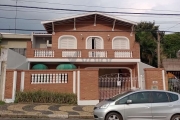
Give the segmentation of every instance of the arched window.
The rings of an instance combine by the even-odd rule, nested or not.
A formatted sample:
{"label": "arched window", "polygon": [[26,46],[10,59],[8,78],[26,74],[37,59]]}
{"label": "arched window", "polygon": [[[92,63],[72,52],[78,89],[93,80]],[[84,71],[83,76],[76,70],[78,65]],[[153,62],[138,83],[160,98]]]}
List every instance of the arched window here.
{"label": "arched window", "polygon": [[58,49],[77,49],[77,40],[74,36],[68,35],[65,35],[61,36],[58,40]]}
{"label": "arched window", "polygon": [[112,41],[112,49],[130,49],[129,40],[128,38],[119,36],[118,37],[114,37]]}

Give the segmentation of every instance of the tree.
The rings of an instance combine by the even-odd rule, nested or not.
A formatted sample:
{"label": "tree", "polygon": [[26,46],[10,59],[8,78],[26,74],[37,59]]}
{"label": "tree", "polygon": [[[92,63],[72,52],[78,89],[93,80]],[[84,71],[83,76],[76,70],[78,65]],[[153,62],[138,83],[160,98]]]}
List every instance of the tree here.
{"label": "tree", "polygon": [[168,34],[164,36],[164,39],[162,43],[163,51],[164,56],[167,58],[177,58],[176,54],[179,49],[180,51],[180,33],[175,33],[173,34]]}
{"label": "tree", "polygon": [[[157,67],[157,52],[158,52],[157,50],[161,48],[157,48],[158,46],[158,35],[160,34],[157,34],[159,30],[159,26],[155,26],[155,22],[140,22],[140,24],[139,22],[135,28],[135,33],[136,31],[135,38],[138,43],[139,41],[140,47],[140,53],[142,62],[146,63],[153,66]],[[161,37],[163,36],[162,32],[161,34],[160,32]]]}

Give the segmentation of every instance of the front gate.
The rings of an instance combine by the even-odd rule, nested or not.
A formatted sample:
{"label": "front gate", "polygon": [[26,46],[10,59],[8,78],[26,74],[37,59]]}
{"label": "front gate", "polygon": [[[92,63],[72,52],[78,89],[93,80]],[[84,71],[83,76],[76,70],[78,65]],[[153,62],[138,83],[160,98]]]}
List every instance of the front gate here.
{"label": "front gate", "polygon": [[180,93],[180,71],[168,71],[168,90],[171,91],[175,92]]}
{"label": "front gate", "polygon": [[100,76],[99,79],[99,100],[101,101],[106,99],[110,99],[109,98],[121,93],[131,90],[132,86],[137,86],[138,82],[137,83],[137,78],[131,78],[129,73],[111,73],[113,74],[108,74]]}

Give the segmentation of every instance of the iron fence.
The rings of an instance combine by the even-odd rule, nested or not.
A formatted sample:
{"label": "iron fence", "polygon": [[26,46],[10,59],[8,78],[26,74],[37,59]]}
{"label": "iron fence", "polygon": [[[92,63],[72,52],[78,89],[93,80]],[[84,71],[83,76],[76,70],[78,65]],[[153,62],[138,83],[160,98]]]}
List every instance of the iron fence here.
{"label": "iron fence", "polygon": [[99,77],[99,100],[101,101],[106,99],[110,99],[109,98],[121,93],[128,91],[132,89],[132,87],[138,88],[139,87],[138,85],[138,81],[137,77],[132,78],[130,77],[123,77],[116,74],[117,75],[112,76],[114,75],[108,76],[103,76]]}

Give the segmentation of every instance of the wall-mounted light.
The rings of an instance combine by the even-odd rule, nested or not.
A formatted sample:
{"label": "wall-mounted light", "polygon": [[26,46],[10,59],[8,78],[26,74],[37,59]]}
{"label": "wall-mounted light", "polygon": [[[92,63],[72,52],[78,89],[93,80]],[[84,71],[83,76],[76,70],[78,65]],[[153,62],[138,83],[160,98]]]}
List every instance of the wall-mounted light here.
{"label": "wall-mounted light", "polygon": [[108,34],[107,39],[109,42],[110,39],[110,35]]}
{"label": "wall-mounted light", "polygon": [[85,39],[84,38],[82,33],[81,36],[81,40]]}

